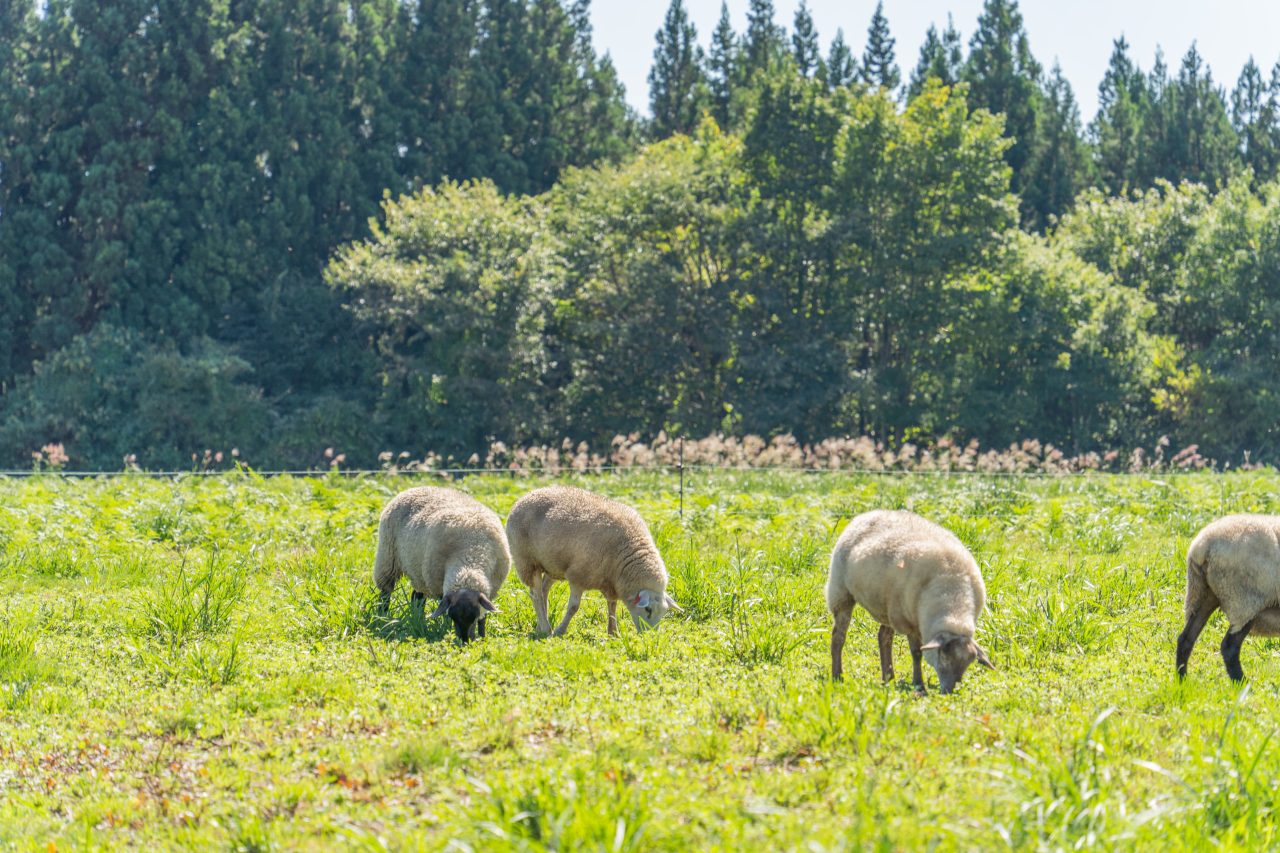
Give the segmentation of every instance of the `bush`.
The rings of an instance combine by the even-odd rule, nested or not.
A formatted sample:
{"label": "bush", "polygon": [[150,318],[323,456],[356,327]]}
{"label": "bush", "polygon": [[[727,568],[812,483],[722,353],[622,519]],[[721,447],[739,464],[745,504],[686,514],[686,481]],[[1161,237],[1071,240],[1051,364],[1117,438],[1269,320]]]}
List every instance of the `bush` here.
{"label": "bush", "polygon": [[190,467],[192,455],[210,447],[238,448],[249,458],[266,445],[273,415],[257,389],[246,382],[251,366],[222,346],[203,338],[184,353],[173,346],[148,340],[136,332],[102,324],[39,364],[0,400],[0,445],[5,465],[29,465],[32,453],[54,441],[65,446],[69,468],[119,469],[125,456],[136,453],[140,464],[152,468]]}

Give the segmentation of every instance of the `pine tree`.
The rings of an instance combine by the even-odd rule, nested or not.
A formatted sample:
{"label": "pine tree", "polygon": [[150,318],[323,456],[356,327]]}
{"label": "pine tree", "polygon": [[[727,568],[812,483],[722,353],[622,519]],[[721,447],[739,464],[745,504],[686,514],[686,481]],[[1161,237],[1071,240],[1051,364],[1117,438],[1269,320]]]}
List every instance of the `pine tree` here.
{"label": "pine tree", "polygon": [[858,71],[857,64],[850,49],[845,41],[842,29],[838,29],[831,44],[827,60],[825,64],[825,81],[830,89],[834,89],[850,85],[857,79]]}
{"label": "pine tree", "polygon": [[969,56],[962,77],[970,86],[970,108],[982,108],[1005,115],[1005,134],[1013,141],[1004,158],[1013,171],[1012,190],[1024,199],[1021,206],[1024,222],[1036,217],[1024,198],[1030,176],[1026,168],[1037,145],[1036,134],[1039,110],[1041,69],[1032,55],[1016,0],[986,0],[975,34],[971,40]]}
{"label": "pine tree", "polygon": [[877,5],[868,29],[867,45],[862,57],[861,77],[869,86],[882,88],[892,93],[896,91],[901,81],[900,71],[896,63],[894,49],[895,41],[891,34],[881,1]]}
{"label": "pine tree", "polygon": [[657,138],[665,138],[675,133],[687,133],[695,128],[707,103],[708,89],[703,68],[704,55],[697,42],[696,29],[689,19],[682,0],[672,0],[662,27],[657,33],[653,64],[648,76],[653,135]]}
{"label": "pine tree", "polygon": [[1165,123],[1164,143],[1158,159],[1159,176],[1175,182],[1186,180],[1200,182],[1212,187],[1222,185],[1238,162],[1238,141],[1229,119],[1225,98],[1221,89],[1214,84],[1211,73],[1193,43],[1180,65],[1178,76],[1163,93],[1161,109]]}
{"label": "pine tree", "polygon": [[792,45],[792,56],[801,75],[806,77],[821,75],[823,62],[819,50],[819,42],[813,19],[805,0],[801,0],[795,15],[793,32],[791,37]]}
{"label": "pine tree", "polygon": [[743,80],[750,81],[758,74],[767,73],[775,68],[786,55],[785,34],[782,28],[775,23],[775,13],[772,0],[750,0],[748,12],[748,25],[744,40],[743,51]]}
{"label": "pine tree", "polygon": [[949,14],[947,27],[940,36],[935,26],[930,25],[920,52],[919,60],[916,67],[913,71],[908,86],[908,99],[913,98],[921,92],[928,79],[937,79],[945,85],[952,85],[959,81],[963,68],[963,53],[960,33],[956,29]]}
{"label": "pine tree", "polygon": [[1059,65],[1055,63],[1046,83],[1037,137],[1037,146],[1029,166],[1030,177],[1025,192],[1026,204],[1035,214],[1029,224],[1036,228],[1048,227],[1052,219],[1069,209],[1077,194],[1087,183],[1087,153],[1080,131],[1080,115],[1072,90]]}
{"label": "pine tree", "polygon": [[730,114],[732,99],[738,78],[739,66],[739,50],[736,37],[731,24],[727,2],[722,2],[719,19],[713,32],[707,66],[709,82],[711,113],[720,127],[727,129],[730,125]]}
{"label": "pine tree", "polygon": [[[1280,162],[1280,126],[1278,122],[1276,92],[1263,78],[1261,71],[1251,56],[1241,73],[1232,96],[1232,124],[1240,140],[1242,158],[1245,165],[1252,169],[1256,180],[1267,181],[1274,177]],[[1275,70],[1280,73],[1280,64]],[[1273,71],[1273,81],[1277,77]]]}
{"label": "pine tree", "polygon": [[1108,67],[1099,86],[1098,111],[1090,127],[1098,183],[1110,194],[1117,195],[1141,185],[1139,166],[1147,101],[1146,80],[1142,72],[1129,58],[1127,41],[1122,37],[1115,40]]}
{"label": "pine tree", "polygon": [[[24,209],[24,204],[32,190],[30,167],[37,159],[41,143],[39,131],[34,127],[38,104],[30,97],[37,61],[33,58],[37,28],[34,0],[0,3],[0,165],[0,298],[0,396],[7,391],[16,377],[28,370],[33,356],[30,335],[35,309],[35,299],[24,279],[23,259],[44,254],[48,235],[26,227],[32,218],[47,218],[41,212]],[[47,231],[56,230],[56,224],[46,219]]]}

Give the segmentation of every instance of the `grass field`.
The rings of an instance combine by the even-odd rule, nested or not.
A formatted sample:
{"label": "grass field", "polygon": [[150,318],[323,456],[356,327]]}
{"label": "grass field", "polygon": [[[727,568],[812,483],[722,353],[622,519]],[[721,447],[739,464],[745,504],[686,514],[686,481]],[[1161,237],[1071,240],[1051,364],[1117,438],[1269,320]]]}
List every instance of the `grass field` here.
{"label": "grass field", "polygon": [[[703,472],[690,477],[681,521],[674,477],[654,472],[576,478],[572,481],[632,502],[649,521],[673,575],[670,589],[685,608],[652,633],[606,638],[604,600],[591,593],[565,639],[534,640],[531,603],[513,571],[486,640],[458,648],[443,623],[413,616],[402,581],[388,620],[377,618],[370,575],[379,507],[414,479],[264,479],[247,474],[167,480],[124,475],[84,481],[45,477],[0,481],[0,844],[21,849],[124,847],[672,850],[723,849],[1276,848],[1280,793],[1280,643],[1249,639],[1242,659],[1251,684],[1242,690],[1227,680],[1216,648],[1226,623],[1215,615],[1180,685],[1172,673],[1188,539],[1207,521],[1228,511],[1280,511],[1280,477],[1269,473],[1038,478]],[[829,547],[851,514],[875,507],[908,507],[952,528],[976,554],[990,595],[977,635],[1000,670],[972,669],[955,695],[916,697],[905,682],[881,686],[873,623],[856,610],[842,685],[827,681],[829,624],[822,593]],[[545,481],[492,475],[457,483],[503,515],[521,493]],[[911,673],[904,639],[896,647],[899,677]],[[568,594],[562,584],[552,593],[553,618]]]}

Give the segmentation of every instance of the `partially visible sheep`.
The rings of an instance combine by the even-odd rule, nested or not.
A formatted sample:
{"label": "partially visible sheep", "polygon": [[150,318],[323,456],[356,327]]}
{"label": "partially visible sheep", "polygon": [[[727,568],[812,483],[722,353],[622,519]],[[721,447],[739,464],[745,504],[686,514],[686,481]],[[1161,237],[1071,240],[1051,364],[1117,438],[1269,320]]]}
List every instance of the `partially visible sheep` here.
{"label": "partially visible sheep", "polygon": [[978,566],[967,549],[951,532],[911,512],[878,510],[854,517],[840,536],[832,553],[826,598],[835,620],[831,642],[832,678],[842,678],[842,652],[854,604],[861,604],[880,625],[879,645],[882,674],[885,681],[893,680],[892,642],[895,631],[906,635],[913,659],[913,683],[918,691],[925,692],[921,668],[922,655],[937,672],[943,695],[952,691],[972,662],[994,669],[985,652],[974,641],[976,621],[985,603],[985,588]]}
{"label": "partially visible sheep", "polygon": [[431,618],[449,615],[459,640],[465,643],[477,635],[484,638],[488,613],[497,612],[492,601],[509,573],[511,558],[504,530],[497,515],[472,497],[458,491],[436,487],[416,487],[401,492],[388,503],[380,517],[377,549],[373,574],[385,611],[393,588],[402,574],[408,577],[414,589],[412,600],[420,605],[427,595],[441,599]]}
{"label": "partially visible sheep", "polygon": [[1187,552],[1187,582],[1185,602],[1185,626],[1177,641],[1176,667],[1179,677],[1185,676],[1189,659],[1199,635],[1213,612],[1221,607],[1230,624],[1219,648],[1228,674],[1236,682],[1244,679],[1239,657],[1243,642],[1250,633],[1262,636],[1280,636],[1280,516],[1239,514],[1223,517],[1205,526],[1190,543]]}
{"label": "partially visible sheep", "polygon": [[[537,630],[562,636],[579,607],[585,590],[600,590],[608,602],[608,634],[617,635],[616,602],[623,600],[638,631],[656,626],[675,602],[666,592],[668,577],[662,558],[643,519],[631,507],[579,488],[555,486],[538,489],[517,500],[508,517],[506,528],[517,572],[529,589],[537,617]],[[548,610],[549,587],[557,580],[569,581],[570,594],[564,617],[552,633]]]}

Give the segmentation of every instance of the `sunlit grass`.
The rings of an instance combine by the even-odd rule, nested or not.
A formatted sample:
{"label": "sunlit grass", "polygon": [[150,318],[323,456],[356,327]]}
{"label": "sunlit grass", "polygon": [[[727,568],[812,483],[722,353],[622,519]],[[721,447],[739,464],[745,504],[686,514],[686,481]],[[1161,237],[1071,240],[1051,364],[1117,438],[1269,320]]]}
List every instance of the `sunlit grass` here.
{"label": "sunlit grass", "polygon": [[[1200,525],[1224,512],[1280,509],[1280,477],[1266,473],[1069,477],[931,477],[688,471],[683,519],[674,475],[652,472],[563,478],[634,503],[650,523],[671,571],[671,591],[683,606],[655,632],[606,637],[604,600],[589,593],[566,638],[535,639],[531,602],[512,573],[485,641],[458,647],[443,620],[426,620],[401,585],[384,615],[369,581],[378,512],[391,493],[426,479],[263,479],[249,473],[162,481],[130,476],[81,481],[42,477],[0,483],[0,842],[23,848],[127,847],[485,849],[1120,849],[1264,849],[1276,846],[1280,794],[1280,642],[1252,638],[1245,645],[1246,690],[1227,681],[1217,651],[1222,617],[1212,620],[1181,684],[1172,675],[1187,543]],[[896,648],[899,683],[880,685],[874,624],[858,611],[846,649],[846,682],[831,685],[823,588],[829,547],[852,514],[876,507],[910,507],[952,528],[971,547],[986,576],[990,600],[978,634],[1000,669],[971,672],[954,696],[914,696],[905,642]],[[504,515],[521,493],[546,481],[500,475],[455,482]],[[554,612],[564,608],[563,584],[551,596]]]}

